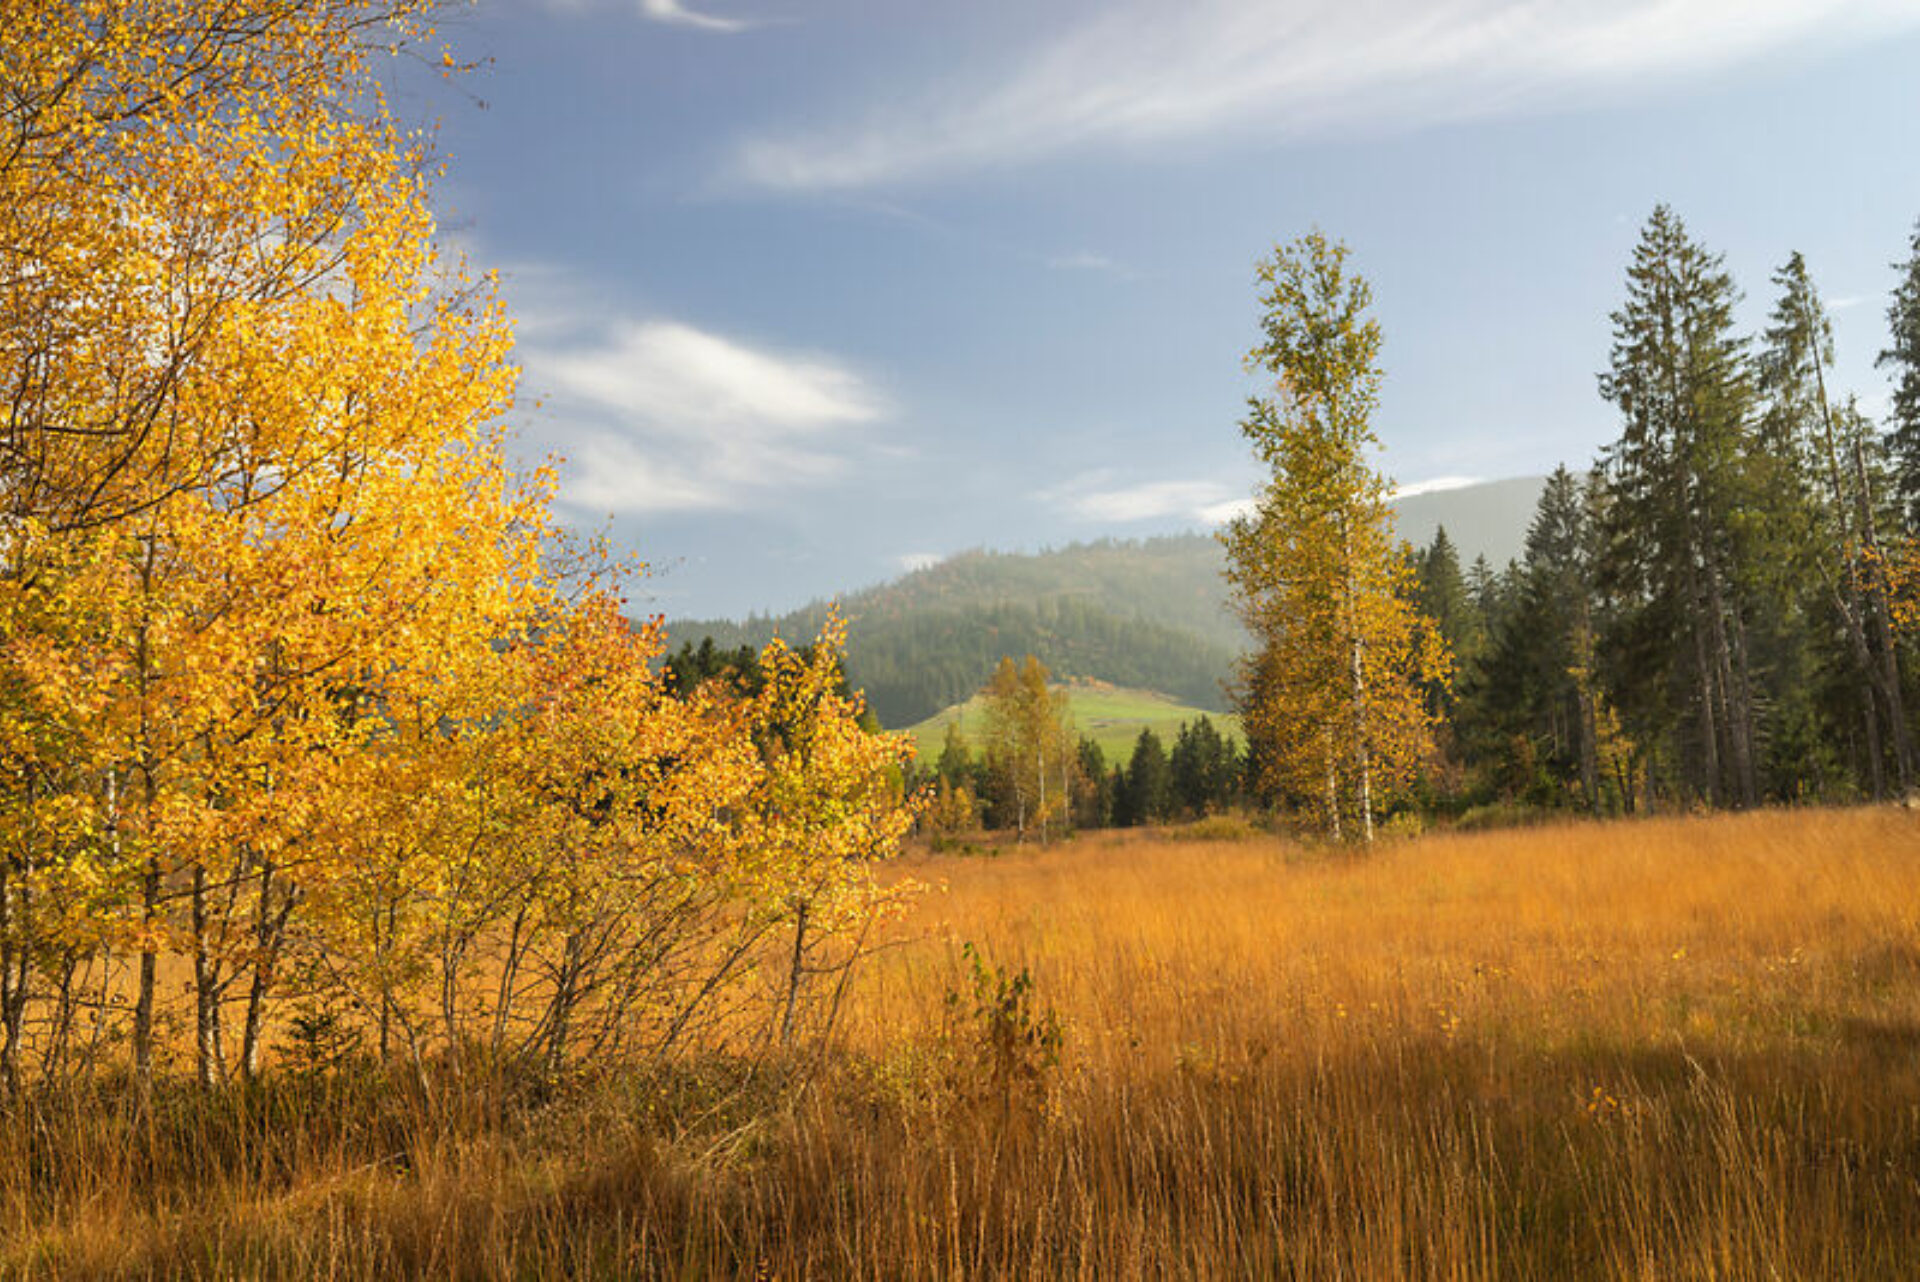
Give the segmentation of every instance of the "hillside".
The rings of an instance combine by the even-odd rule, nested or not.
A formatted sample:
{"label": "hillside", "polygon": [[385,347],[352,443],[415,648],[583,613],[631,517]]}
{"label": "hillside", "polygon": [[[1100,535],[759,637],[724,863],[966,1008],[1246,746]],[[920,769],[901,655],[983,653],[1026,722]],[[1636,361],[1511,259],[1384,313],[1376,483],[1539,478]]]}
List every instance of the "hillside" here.
{"label": "hillside", "polygon": [[[922,570],[838,598],[850,626],[848,670],[885,726],[912,726],[973,695],[1001,656],[1034,653],[1060,678],[1100,681],[1123,688],[1158,691],[1194,709],[1221,713],[1226,705],[1222,686],[1245,639],[1227,608],[1221,548],[1211,535],[1195,533],[1139,540],[1106,539],[1033,553],[969,550]],[[1521,478],[1408,497],[1396,503],[1402,537],[1422,546],[1445,524],[1465,563],[1482,554],[1497,566],[1519,553],[1543,480]],[[673,647],[710,636],[722,647],[763,644],[773,635],[802,640],[816,634],[830,603],[816,602],[786,615],[733,620],[679,620],[668,623]]]}
{"label": "hillside", "polygon": [[[1154,692],[1118,688],[1103,684],[1072,684],[1065,687],[1075,733],[1098,743],[1109,765],[1127,760],[1142,729],[1151,729],[1170,748],[1181,725],[1206,715],[1230,739],[1242,737],[1237,716],[1183,704]],[[948,726],[958,720],[973,749],[978,752],[985,715],[982,697],[975,695],[907,728],[922,762],[936,760],[944,744]]]}

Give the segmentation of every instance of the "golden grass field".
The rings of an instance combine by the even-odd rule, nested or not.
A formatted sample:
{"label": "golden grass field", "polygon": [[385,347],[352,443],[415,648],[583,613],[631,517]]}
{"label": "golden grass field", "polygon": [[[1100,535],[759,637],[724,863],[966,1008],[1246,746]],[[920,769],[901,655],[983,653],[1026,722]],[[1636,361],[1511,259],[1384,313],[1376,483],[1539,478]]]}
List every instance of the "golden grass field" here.
{"label": "golden grass field", "polygon": [[[140,1128],[96,1102],[46,1103],[15,1119],[0,1150],[0,1275],[1210,1278],[1909,1278],[1920,1275],[1920,815],[1887,808],[1584,824],[1404,841],[1361,855],[1282,842],[1098,836],[982,858],[910,857],[902,871],[933,885],[849,993],[839,1052],[822,1062],[746,1066],[717,1059],[487,1108],[430,1109],[380,1085],[273,1086],[213,1104],[184,1093]],[[1028,970],[1025,998],[984,1011],[960,950],[970,940],[1002,980]]]}

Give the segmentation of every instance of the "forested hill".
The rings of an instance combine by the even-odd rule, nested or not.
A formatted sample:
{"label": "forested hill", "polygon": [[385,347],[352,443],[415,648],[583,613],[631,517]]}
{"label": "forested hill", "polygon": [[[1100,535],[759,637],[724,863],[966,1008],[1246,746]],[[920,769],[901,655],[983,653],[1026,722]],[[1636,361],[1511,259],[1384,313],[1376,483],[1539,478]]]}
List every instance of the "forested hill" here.
{"label": "forested hill", "polygon": [[[1034,553],[967,551],[920,571],[840,597],[840,608],[851,623],[848,669],[884,726],[909,726],[976,692],[1002,655],[1036,654],[1057,676],[1091,678],[1130,688],[1155,690],[1197,707],[1224,710],[1222,683],[1242,645],[1241,629],[1226,608],[1221,549],[1212,536],[1198,533],[1140,540],[1103,540]],[[1424,545],[1442,523],[1466,561],[1482,553],[1497,566],[1518,553],[1543,481],[1522,478],[1407,498],[1398,503],[1402,536]],[[737,621],[681,620],[669,623],[673,647],[711,637],[722,648],[762,644],[775,633],[790,640],[810,639],[826,615],[828,603],[818,602],[786,615]]]}

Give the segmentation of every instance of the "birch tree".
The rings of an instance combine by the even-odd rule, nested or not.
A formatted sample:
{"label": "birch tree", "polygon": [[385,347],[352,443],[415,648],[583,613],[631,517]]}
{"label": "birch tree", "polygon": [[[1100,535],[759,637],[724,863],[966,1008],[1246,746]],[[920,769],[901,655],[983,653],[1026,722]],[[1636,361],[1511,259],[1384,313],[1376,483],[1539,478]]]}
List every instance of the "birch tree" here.
{"label": "birch tree", "polygon": [[1251,400],[1240,429],[1271,473],[1257,494],[1254,512],[1233,520],[1222,533],[1235,603],[1258,647],[1239,667],[1237,696],[1266,792],[1317,807],[1331,836],[1372,841],[1375,820],[1395,791],[1411,783],[1432,753],[1432,722],[1422,684],[1444,682],[1452,664],[1444,640],[1411,606],[1410,569],[1397,553],[1387,482],[1369,460],[1378,443],[1370,423],[1379,397],[1381,330],[1368,313],[1371,297],[1367,282],[1347,269],[1348,250],[1315,231],[1259,264],[1264,338],[1247,356],[1249,366],[1275,376],[1272,393]]}

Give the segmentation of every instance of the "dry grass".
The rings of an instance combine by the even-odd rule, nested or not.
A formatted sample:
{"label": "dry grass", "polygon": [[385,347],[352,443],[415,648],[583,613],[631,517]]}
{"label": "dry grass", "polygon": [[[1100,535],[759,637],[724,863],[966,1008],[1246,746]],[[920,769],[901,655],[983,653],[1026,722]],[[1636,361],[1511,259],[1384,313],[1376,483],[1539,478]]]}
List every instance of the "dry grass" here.
{"label": "dry grass", "polygon": [[[0,1275],[819,1277],[1494,1277],[1907,1278],[1920,1254],[1920,822],[1907,812],[1777,813],[1424,838],[1361,858],[1276,843],[1083,839],[1047,850],[916,863],[913,875],[943,882],[849,998],[843,1051],[821,1067],[682,1063],[649,1079],[581,1083],[561,1092],[417,1101],[376,1081],[282,1082],[212,1102],[183,1093],[139,1120],[113,1095],[19,1107],[0,1145]],[[1003,972],[1031,971],[1030,1008],[1003,1005],[997,1055],[960,955],[969,939]],[[1051,1008],[1064,1032],[1057,1064],[1029,1033]]]}

